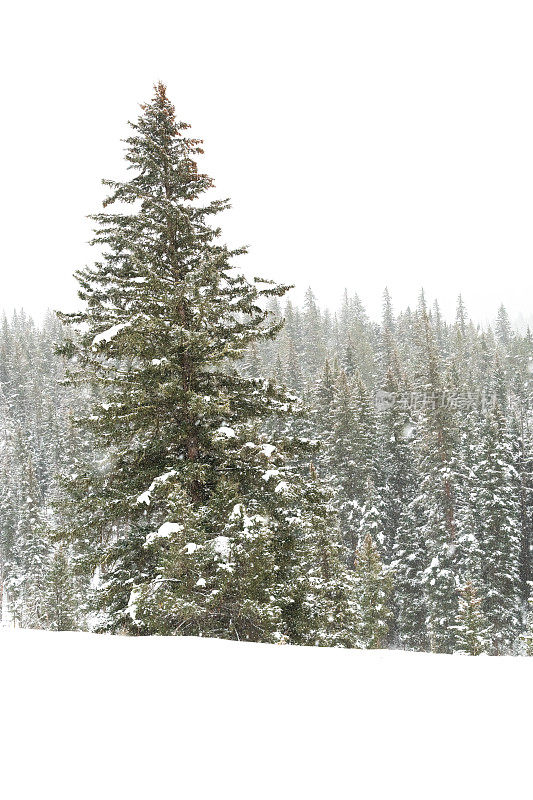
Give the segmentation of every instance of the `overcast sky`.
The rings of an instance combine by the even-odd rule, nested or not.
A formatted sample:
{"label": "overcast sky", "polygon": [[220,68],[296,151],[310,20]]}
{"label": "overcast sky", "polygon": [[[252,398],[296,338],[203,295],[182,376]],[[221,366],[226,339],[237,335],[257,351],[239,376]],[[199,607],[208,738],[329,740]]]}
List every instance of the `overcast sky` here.
{"label": "overcast sky", "polygon": [[195,2],[52,2],[11,3],[4,8],[0,46],[2,122],[1,255],[0,308],[24,307],[37,316],[47,307],[69,309],[75,301],[74,269],[91,260],[89,213],[97,211],[103,195],[100,178],[119,175],[125,122],[138,115],[138,103],[151,98],[153,81],[164,80],[178,113],[206,143],[205,169],[214,177],[219,195],[232,197],[233,208],[222,221],[227,241],[251,246],[242,264],[249,273],[296,283],[300,294],[310,284],[322,302],[334,307],[345,287],[360,294],[372,314],[379,312],[384,285],[389,285],[396,308],[415,302],[421,285],[451,313],[461,291],[475,319],[491,319],[501,299],[514,314],[530,315],[533,278],[533,6],[530,2],[394,1],[342,2]]}

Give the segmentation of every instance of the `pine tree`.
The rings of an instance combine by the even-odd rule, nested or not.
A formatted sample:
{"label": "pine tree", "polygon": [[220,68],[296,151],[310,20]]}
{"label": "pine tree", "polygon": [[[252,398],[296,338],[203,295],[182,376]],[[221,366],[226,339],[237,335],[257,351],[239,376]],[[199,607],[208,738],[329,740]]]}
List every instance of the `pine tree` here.
{"label": "pine tree", "polygon": [[373,352],[373,330],[360,298],[356,295],[350,298],[345,290],[342,302],[339,318],[337,352],[342,355],[344,362],[343,366],[348,374],[353,374],[358,369],[366,385],[372,389],[375,371]]}
{"label": "pine tree", "polygon": [[21,469],[18,475],[18,504],[17,525],[9,559],[6,564],[6,580],[5,585],[11,610],[20,627],[36,628],[45,627],[46,616],[44,606],[44,585],[47,561],[50,549],[45,512],[40,502],[40,492],[37,482],[31,454],[27,442],[19,436],[18,445],[18,457]]}
{"label": "pine tree", "polygon": [[392,370],[397,362],[398,357],[395,338],[396,326],[391,297],[386,287],[383,297],[382,334],[382,342],[381,346],[382,352],[382,373],[384,377]]}
{"label": "pine tree", "polygon": [[469,581],[460,591],[458,611],[454,628],[456,632],[455,651],[463,654],[476,656],[487,652],[489,645],[489,630],[482,612],[482,600],[473,584]]}
{"label": "pine tree", "polygon": [[[316,580],[323,564],[323,550],[317,546],[318,521],[327,519],[327,499],[313,481],[300,475],[287,458],[297,443],[279,438],[271,443],[260,430],[260,423],[275,414],[289,414],[296,399],[269,382],[240,374],[235,367],[252,343],[274,338],[281,326],[263,307],[267,299],[283,295],[287,287],[234,273],[231,258],[244,250],[230,250],[219,242],[219,229],[208,224],[211,217],[229,206],[226,201],[199,202],[213,182],[197,168],[202,142],[185,136],[187,125],[177,121],[163,84],[158,84],[127,141],[126,159],[134,176],[127,182],[106,181],[112,192],[105,205],[126,204],[126,210],[96,214],[96,243],[103,247],[103,260],[77,273],[84,310],[62,317],[80,332],[61,349],[64,354],[78,358],[71,368],[71,378],[99,384],[101,397],[83,423],[92,433],[104,458],[104,469],[86,469],[70,481],[71,536],[90,542],[94,563],[102,568],[100,606],[106,615],[104,628],[142,633],[197,634],[270,641],[284,637],[297,643],[317,639],[319,630],[335,631],[340,597],[349,602],[342,565],[336,567],[338,593],[333,597],[327,579]],[[320,537],[328,537],[330,560],[337,550],[334,527],[322,524]],[[321,610],[321,619],[309,620],[308,605]]]}
{"label": "pine tree", "polygon": [[354,564],[354,576],[358,609],[358,618],[357,631],[360,646],[366,649],[380,648],[385,645],[389,629],[389,623],[391,616],[389,602],[392,586],[392,577],[390,573],[383,565],[380,558],[378,549],[370,533],[366,533],[356,553]]}
{"label": "pine tree", "polygon": [[428,564],[423,575],[428,613],[427,625],[431,648],[435,652],[452,652],[454,645],[453,622],[457,613],[457,583],[460,578],[458,543],[465,529],[468,508],[461,491],[464,481],[464,466],[460,463],[459,434],[453,410],[446,401],[446,393],[432,329],[427,312],[424,296],[422,294],[417,314],[419,353],[417,369],[419,390],[424,399],[420,442],[421,502],[425,518],[421,533],[426,542]]}
{"label": "pine tree", "polygon": [[293,392],[298,395],[301,395],[304,391],[305,386],[302,374],[300,368],[300,361],[296,350],[292,341],[288,341],[286,351],[285,374],[286,378],[285,382],[287,387]]}
{"label": "pine tree", "polygon": [[44,583],[44,610],[46,617],[46,625],[50,630],[63,631],[75,630],[78,626],[77,617],[80,604],[80,599],[77,593],[72,568],[67,549],[64,545],[60,545],[51,552],[46,569]]}
{"label": "pine tree", "polygon": [[384,522],[385,516],[383,504],[375,487],[370,477],[369,477],[366,485],[364,501],[361,506],[360,519],[358,529],[358,542],[360,547],[369,534],[372,539],[379,547],[383,548],[385,543]]}
{"label": "pine tree", "polygon": [[[528,610],[526,620],[525,630],[521,637],[523,648],[528,656],[533,656],[533,596],[530,596],[528,602]],[[530,582],[530,591],[532,587]]]}
{"label": "pine tree", "polygon": [[495,332],[498,343],[504,351],[507,351],[510,346],[513,334],[511,325],[507,311],[504,305],[502,303],[498,310]]}
{"label": "pine tree", "polygon": [[427,594],[424,590],[424,573],[427,563],[427,547],[423,532],[424,514],[420,498],[414,497],[402,507],[398,521],[398,525],[393,546],[391,565],[394,575],[394,592],[392,602],[394,616],[393,637],[400,647],[411,650],[427,650],[429,639],[427,626],[428,620]]}
{"label": "pine tree", "polygon": [[381,442],[382,464],[382,523],[384,540],[383,551],[387,563],[391,565],[395,575],[392,603],[394,614],[391,636],[400,646],[410,649],[424,649],[427,645],[426,618],[427,611],[422,582],[423,572],[426,566],[427,557],[424,539],[421,533],[424,520],[423,510],[418,496],[419,478],[416,467],[416,452],[417,428],[410,409],[397,378],[391,369],[388,374],[384,389],[386,402],[379,415],[379,434]]}
{"label": "pine tree", "polygon": [[470,339],[469,335],[470,331],[468,324],[467,313],[465,305],[461,295],[460,294],[457,303],[456,322],[454,328],[453,346],[452,355],[452,369],[455,376],[455,386],[461,389],[471,384],[470,381],[469,371],[471,367],[470,350]]}
{"label": "pine tree", "polygon": [[399,525],[399,519],[412,498],[417,485],[413,444],[416,428],[402,389],[393,372],[389,371],[383,390],[382,399],[382,407],[378,409],[378,449],[380,458],[381,490],[384,506],[384,521],[385,551],[389,561],[391,556]]}
{"label": "pine tree", "polygon": [[356,421],[356,491],[360,502],[364,496],[368,479],[376,486],[378,485],[378,471],[379,457],[376,408],[359,371],[355,376],[353,393],[354,401],[354,409]]}
{"label": "pine tree", "polygon": [[475,471],[476,479],[475,501],[480,527],[480,544],[482,552],[482,576],[483,610],[491,631],[491,646],[494,653],[508,652],[518,636],[522,625],[522,603],[520,577],[521,540],[520,536],[519,487],[518,476],[514,467],[512,450],[501,407],[497,406],[489,412],[484,426],[479,461]]}
{"label": "pine tree", "polygon": [[357,429],[353,394],[345,372],[341,370],[335,385],[335,394],[332,409],[332,433],[326,457],[337,485],[337,503],[341,528],[346,543],[353,554],[357,545],[357,523],[358,491],[360,479],[356,445],[357,439]]}
{"label": "pine tree", "polygon": [[303,334],[303,341],[307,344],[305,361],[306,371],[310,378],[314,378],[323,363],[325,356],[325,351],[322,333],[322,324],[321,313],[316,299],[310,287],[309,287],[305,294],[304,301],[304,309],[302,322]]}

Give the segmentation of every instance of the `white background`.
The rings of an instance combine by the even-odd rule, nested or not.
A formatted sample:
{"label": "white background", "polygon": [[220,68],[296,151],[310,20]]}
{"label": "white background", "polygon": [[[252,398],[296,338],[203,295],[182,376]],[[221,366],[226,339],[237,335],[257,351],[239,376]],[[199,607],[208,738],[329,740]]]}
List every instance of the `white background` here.
{"label": "white background", "polygon": [[138,115],[138,103],[151,98],[153,81],[165,80],[179,117],[193,123],[193,132],[206,140],[205,168],[214,176],[219,194],[233,198],[233,209],[222,222],[228,242],[252,246],[242,266],[250,273],[297,283],[299,297],[309,283],[324,303],[335,307],[344,287],[358,291],[373,315],[379,312],[383,287],[388,284],[397,308],[414,302],[423,284],[430,299],[438,294],[447,313],[452,313],[460,290],[476,320],[490,319],[502,299],[513,315],[529,316],[532,284],[533,140],[533,6],[527,2],[427,2],[267,2],[113,2],[11,2],[3,8],[0,50],[2,175],[0,308],[23,307],[38,315],[47,307],[69,309],[76,300],[72,271],[96,255],[84,243],[91,237],[86,215],[98,210],[103,194],[99,179],[119,176],[125,123]]}

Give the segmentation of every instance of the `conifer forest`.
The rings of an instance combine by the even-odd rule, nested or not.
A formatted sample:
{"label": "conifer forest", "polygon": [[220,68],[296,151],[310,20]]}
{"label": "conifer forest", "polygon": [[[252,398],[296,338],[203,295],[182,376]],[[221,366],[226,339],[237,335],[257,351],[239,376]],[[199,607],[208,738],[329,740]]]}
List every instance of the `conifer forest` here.
{"label": "conifer forest", "polygon": [[84,630],[139,635],[181,635],[344,648],[384,648],[447,653],[513,655],[533,653],[533,615],[529,611],[533,561],[533,339],[529,330],[517,329],[503,306],[495,310],[492,325],[476,324],[459,296],[454,321],[443,318],[438,303],[420,293],[409,308],[398,309],[385,288],[381,321],[372,321],[355,292],[349,289],[331,311],[308,288],[301,306],[291,300],[290,287],[254,276],[252,255],[226,245],[216,216],[230,205],[216,196],[211,178],[202,172],[202,141],[188,137],[188,125],[178,121],[164,86],[158,83],[125,142],[126,180],[105,180],[108,197],[93,219],[95,262],[77,271],[80,302],[76,309],[50,313],[38,325],[22,311],[3,317],[0,332],[0,583],[3,625],[54,630]]}

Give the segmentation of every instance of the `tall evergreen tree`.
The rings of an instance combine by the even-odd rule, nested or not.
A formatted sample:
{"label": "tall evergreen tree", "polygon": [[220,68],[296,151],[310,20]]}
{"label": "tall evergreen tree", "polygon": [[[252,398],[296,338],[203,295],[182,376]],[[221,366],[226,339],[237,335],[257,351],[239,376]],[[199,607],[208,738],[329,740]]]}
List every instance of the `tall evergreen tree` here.
{"label": "tall evergreen tree", "polygon": [[381,560],[377,546],[372,537],[371,533],[367,533],[356,552],[354,566],[354,576],[358,609],[358,618],[357,630],[360,647],[371,649],[384,647],[387,639],[391,614],[389,603],[392,585],[392,577],[390,571],[385,568]]}
{"label": "tall evergreen tree", "polygon": [[482,610],[482,600],[472,582],[468,582],[460,592],[458,611],[454,628],[456,632],[456,641],[455,648],[458,653],[475,656],[487,652],[489,645],[489,628],[484,618]]}
{"label": "tall evergreen tree", "polygon": [[419,343],[418,384],[420,393],[423,398],[420,469],[422,476],[421,497],[425,518],[422,533],[426,541],[428,564],[424,572],[424,579],[428,613],[427,624],[431,648],[437,652],[452,652],[454,645],[453,623],[457,613],[457,583],[460,578],[458,567],[460,562],[458,544],[465,529],[466,506],[461,490],[464,480],[464,469],[459,459],[459,436],[453,410],[447,401],[442,371],[424,298],[422,294],[417,314]]}
{"label": "tall evergreen tree", "polygon": [[480,543],[482,551],[483,611],[491,630],[491,644],[493,652],[508,652],[519,635],[522,622],[522,597],[520,579],[521,540],[520,533],[519,486],[518,476],[513,463],[513,453],[502,411],[498,405],[488,413],[484,427],[479,462],[476,468],[476,487],[475,498],[480,528]]}
{"label": "tall evergreen tree", "polygon": [[[288,288],[235,273],[231,258],[244,250],[230,250],[219,241],[220,230],[208,221],[228,206],[227,201],[200,202],[213,181],[197,169],[202,142],[186,137],[187,124],[177,121],[164,86],[159,83],[126,142],[126,159],[133,174],[128,182],[105,181],[112,193],[104,205],[121,204],[117,213],[97,213],[95,242],[103,248],[103,260],[77,273],[84,310],[62,317],[80,332],[61,351],[76,358],[71,370],[71,378],[98,383],[102,396],[83,423],[93,434],[104,458],[101,470],[86,469],[70,481],[70,493],[76,512],[71,515],[72,536],[89,540],[103,574],[99,600],[109,629],[126,629],[135,633],[192,633],[270,641],[283,637],[295,642],[315,641],[321,629],[334,638],[350,599],[341,562],[332,570],[332,562],[339,552],[334,525],[328,523],[327,499],[314,480],[300,476],[285,455],[295,442],[267,441],[259,424],[272,414],[289,414],[295,398],[266,381],[240,374],[235,367],[249,345],[276,336],[281,324],[270,319],[263,301],[283,295]],[[321,610],[321,620],[308,617],[309,605]],[[336,575],[336,592],[331,591],[331,575]],[[340,631],[337,638],[347,641],[348,632]]]}
{"label": "tall evergreen tree", "polygon": [[44,581],[44,611],[46,615],[46,624],[49,629],[59,631],[65,631],[74,630],[79,626],[80,598],[77,592],[70,558],[65,544],[52,549],[48,561]]}

